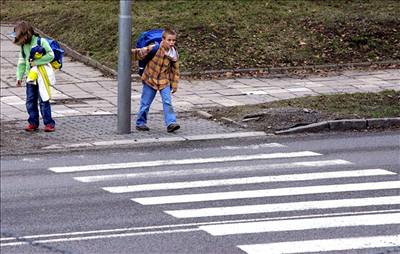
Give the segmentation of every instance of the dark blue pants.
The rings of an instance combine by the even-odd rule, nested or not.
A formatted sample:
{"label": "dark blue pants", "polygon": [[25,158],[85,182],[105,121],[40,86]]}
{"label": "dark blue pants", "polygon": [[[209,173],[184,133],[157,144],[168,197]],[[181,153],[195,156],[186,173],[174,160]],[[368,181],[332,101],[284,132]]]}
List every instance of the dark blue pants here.
{"label": "dark blue pants", "polygon": [[29,115],[28,122],[33,125],[38,126],[39,126],[39,116],[38,103],[39,101],[40,111],[43,119],[44,125],[48,125],[49,124],[54,127],[55,126],[55,122],[52,118],[51,113],[51,108],[50,103],[49,101],[43,102],[39,94],[39,86],[36,84],[27,84],[26,87],[26,105],[27,111]]}

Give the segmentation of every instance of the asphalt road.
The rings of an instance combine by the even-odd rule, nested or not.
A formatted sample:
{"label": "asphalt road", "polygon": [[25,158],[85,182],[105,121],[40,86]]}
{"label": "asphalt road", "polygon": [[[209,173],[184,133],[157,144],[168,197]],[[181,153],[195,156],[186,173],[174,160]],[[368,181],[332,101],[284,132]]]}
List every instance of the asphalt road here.
{"label": "asphalt road", "polygon": [[328,134],[297,137],[258,138],[210,142],[198,142],[167,146],[151,146],[139,148],[17,157],[2,157],[1,162],[1,253],[152,253],[213,253],[218,254],[253,253],[375,253],[400,253],[400,133],[366,133]]}

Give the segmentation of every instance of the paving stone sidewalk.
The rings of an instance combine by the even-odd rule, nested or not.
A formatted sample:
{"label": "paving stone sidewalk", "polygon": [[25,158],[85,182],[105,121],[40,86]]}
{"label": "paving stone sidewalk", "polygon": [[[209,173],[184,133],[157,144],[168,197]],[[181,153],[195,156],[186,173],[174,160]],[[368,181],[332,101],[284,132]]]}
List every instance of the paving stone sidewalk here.
{"label": "paving stone sidewalk", "polygon": [[[376,92],[388,89],[400,90],[400,70],[396,69],[368,72],[348,71],[339,76],[319,77],[318,76],[299,79],[293,78],[234,78],[222,80],[181,80],[177,94],[173,94],[173,103],[178,114],[184,116],[181,121],[185,127],[181,132],[188,131],[196,133],[227,133],[241,130],[233,130],[213,122],[203,123],[204,120],[191,116],[188,112],[207,107],[232,106],[254,104],[311,95],[362,92]],[[134,132],[126,137],[116,133],[117,93],[117,79],[106,77],[99,71],[82,63],[74,61],[70,57],[65,57],[63,70],[56,72],[57,83],[53,89],[52,112],[58,124],[57,132],[50,135],[58,142],[63,141],[72,143],[78,141],[108,140],[128,138],[134,139],[146,137],[150,135],[161,137],[168,135],[163,125],[161,116],[162,108],[161,97],[157,96],[152,106],[150,118],[154,118],[152,124],[157,131],[147,134]],[[8,34],[12,31],[12,26],[1,24],[1,112],[0,119],[3,125],[8,122],[19,128],[24,126],[27,115],[25,105],[25,87],[15,87],[15,73],[19,47],[13,44]],[[141,84],[137,82],[132,82],[132,113],[137,112],[141,91]],[[47,134],[39,134],[44,140]],[[80,127],[84,122],[85,128]]]}

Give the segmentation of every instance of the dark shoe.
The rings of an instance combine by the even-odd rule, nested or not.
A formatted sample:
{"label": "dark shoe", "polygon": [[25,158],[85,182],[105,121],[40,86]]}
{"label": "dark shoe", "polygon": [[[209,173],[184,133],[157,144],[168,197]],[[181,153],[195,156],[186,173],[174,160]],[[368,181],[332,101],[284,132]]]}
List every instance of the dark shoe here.
{"label": "dark shoe", "polygon": [[45,132],[54,132],[55,131],[55,127],[50,124],[47,124],[44,129]]}
{"label": "dark shoe", "polygon": [[33,124],[30,124],[25,127],[25,131],[30,132],[36,131],[38,128],[38,126]]}
{"label": "dark shoe", "polygon": [[167,127],[167,132],[173,132],[179,129],[180,127],[181,126],[175,123],[171,124]]}
{"label": "dark shoe", "polygon": [[136,130],[143,131],[148,131],[151,129],[145,125],[140,125],[142,126],[136,126]]}

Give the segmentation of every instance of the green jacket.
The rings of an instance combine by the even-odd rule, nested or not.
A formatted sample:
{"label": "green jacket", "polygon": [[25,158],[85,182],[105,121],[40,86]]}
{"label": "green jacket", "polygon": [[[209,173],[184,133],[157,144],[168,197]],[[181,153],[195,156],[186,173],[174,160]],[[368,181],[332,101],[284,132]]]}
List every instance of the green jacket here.
{"label": "green jacket", "polygon": [[[30,52],[33,47],[37,46],[37,36],[33,35],[30,43],[28,44],[24,44],[19,54],[19,56],[16,77],[17,75],[17,80],[22,80],[24,74],[28,75],[30,69],[29,58]],[[44,55],[39,59],[34,60],[33,63],[36,65],[43,65],[51,62],[54,58],[54,53],[46,39],[42,38],[41,41],[41,46],[45,49],[46,53],[45,55]],[[22,50],[24,51],[25,55],[25,59],[24,59],[22,54]]]}

